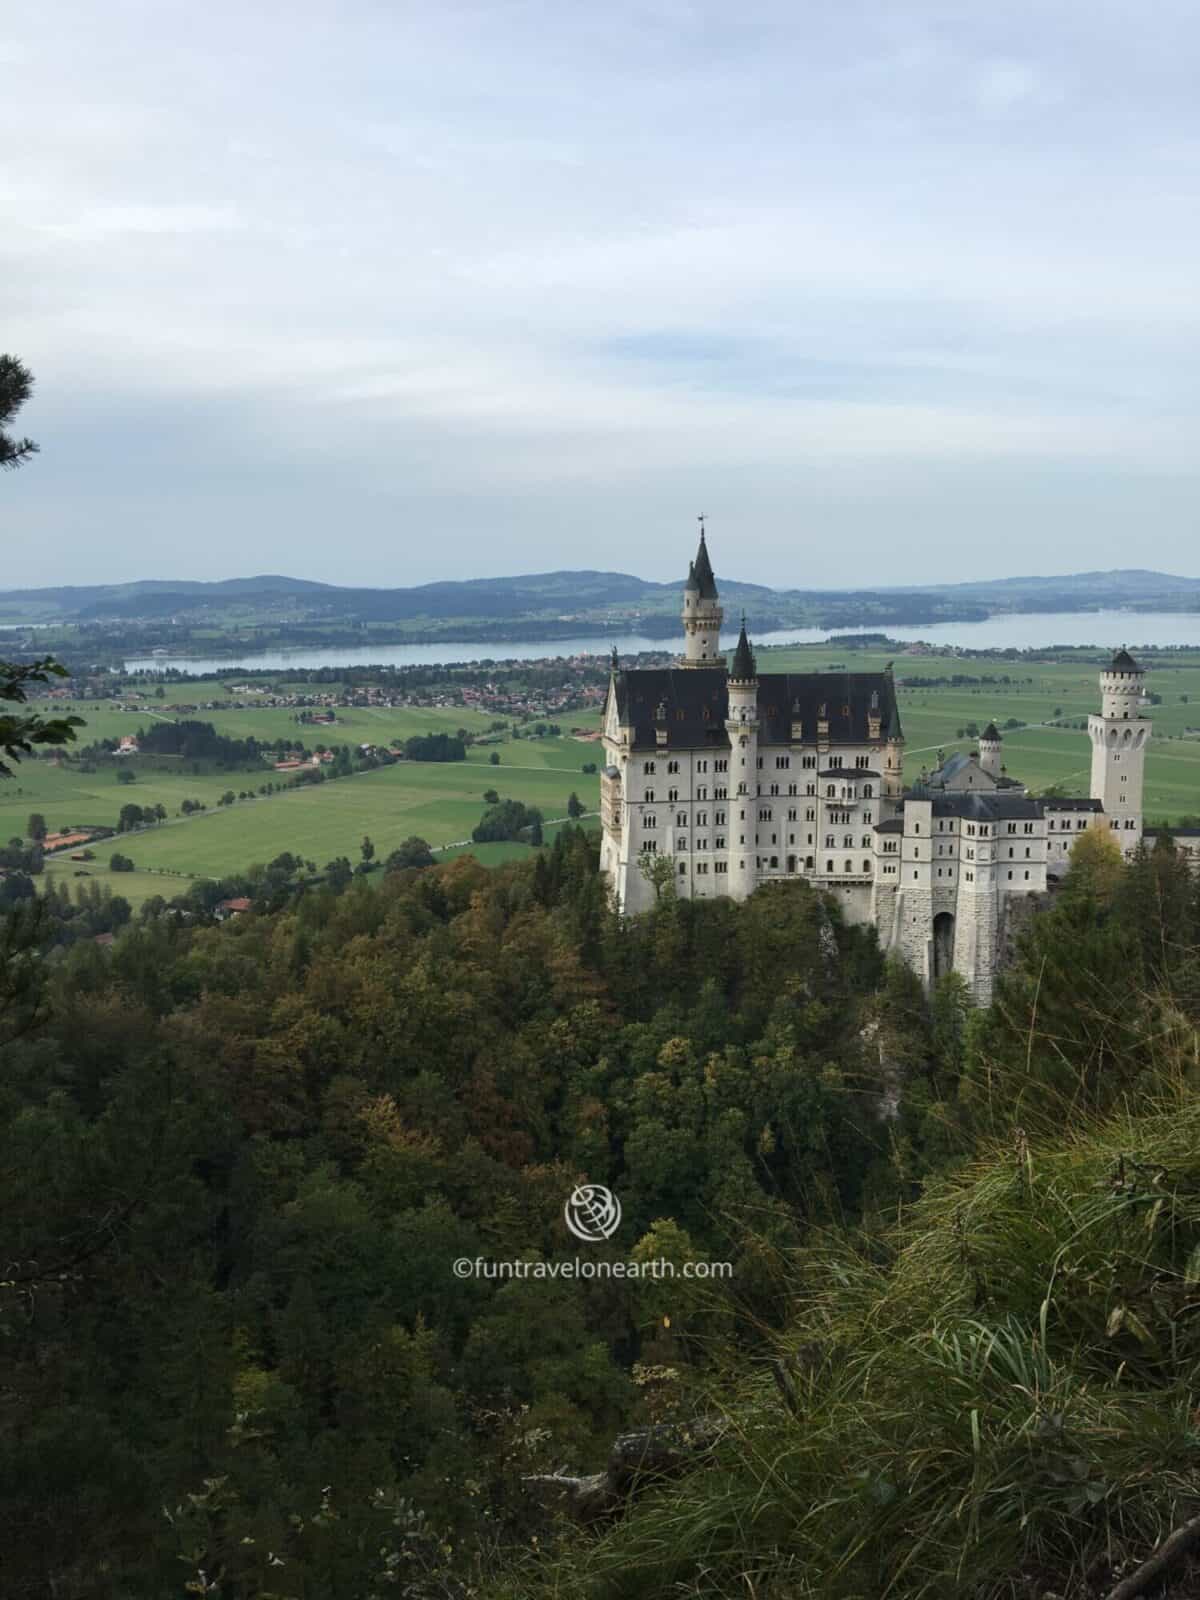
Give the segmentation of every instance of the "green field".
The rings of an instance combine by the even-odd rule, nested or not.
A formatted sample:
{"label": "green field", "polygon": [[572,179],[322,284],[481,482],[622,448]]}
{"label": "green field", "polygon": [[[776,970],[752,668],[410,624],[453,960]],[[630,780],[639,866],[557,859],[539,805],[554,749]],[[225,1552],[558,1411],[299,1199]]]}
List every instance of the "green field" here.
{"label": "green field", "polygon": [[[223,876],[288,851],[321,865],[339,854],[356,861],[362,835],[369,834],[381,860],[406,837],[417,833],[449,854],[462,852],[484,807],[483,794],[489,787],[541,809],[547,823],[564,816],[573,790],[591,813],[598,805],[597,778],[581,773],[583,763],[602,760],[601,746],[569,737],[508,739],[498,746],[473,746],[465,763],[407,763],[216,808],[217,797],[278,777],[265,765],[261,772],[173,771],[169,762],[131,759],[137,782],[120,784],[111,766],[86,774],[42,760],[24,762],[0,791],[0,828],[6,838],[23,833],[30,811],[42,811],[52,829],[80,823],[113,825],[122,804],[165,805],[170,821],[100,846],[91,870],[108,881],[107,859],[115,847],[134,859],[138,872],[111,878],[114,888],[136,902],[199,876]],[[970,748],[975,741],[957,734],[967,724],[1018,718],[1028,726],[1003,732],[1005,766],[1037,791],[1053,783],[1087,793],[1091,747],[1080,729],[1038,725],[1084,719],[1098,704],[1097,667],[1093,662],[1042,663],[995,657],[898,656],[881,651],[842,651],[823,645],[760,650],[760,671],[880,670],[893,657],[896,676],[1009,675],[1009,684],[900,689],[908,782],[936,763],[937,751]],[[1156,732],[1147,757],[1146,814],[1151,819],[1200,812],[1200,737],[1188,728],[1200,728],[1200,652],[1147,660],[1150,687],[1163,698],[1151,711]],[[459,708],[339,709],[336,726],[302,728],[289,710],[255,706],[251,697],[244,709],[195,713],[228,735],[266,739],[298,734],[310,745],[377,742],[440,729],[487,728],[492,716]],[[152,705],[127,714],[104,702],[76,706],[88,723],[80,743],[136,730],[150,719]],[[528,853],[524,845],[490,845],[476,850],[481,860],[496,861]],[[183,798],[203,799],[211,809],[187,820],[176,815]],[[226,692],[215,684],[170,691],[181,699]],[[564,715],[570,725],[597,727],[598,712]],[[79,866],[60,862],[50,868],[54,876]]]}
{"label": "green field", "polygon": [[65,881],[73,890],[76,884],[86,885],[95,882],[108,886],[114,894],[123,896],[136,909],[153,896],[159,895],[168,900],[185,893],[195,880],[189,876],[171,873],[140,871],[113,873],[107,868],[112,848],[97,848],[95,861],[81,864],[62,859],[47,861],[42,882],[56,884]]}

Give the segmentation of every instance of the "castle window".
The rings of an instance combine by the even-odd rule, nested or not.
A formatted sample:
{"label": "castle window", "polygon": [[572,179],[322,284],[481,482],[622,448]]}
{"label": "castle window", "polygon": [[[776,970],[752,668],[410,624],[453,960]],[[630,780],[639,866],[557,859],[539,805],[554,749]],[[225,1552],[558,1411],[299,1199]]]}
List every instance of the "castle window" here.
{"label": "castle window", "polygon": [[812,755],[803,755],[801,762],[802,768],[809,769],[816,767],[816,757]]}
{"label": "castle window", "polygon": [[770,866],[773,870],[778,868],[778,856],[771,856],[770,861]]}
{"label": "castle window", "polygon": [[676,787],[673,787],[668,790],[668,802],[672,802],[677,801],[679,792]]}
{"label": "castle window", "polygon": [[646,802],[653,802],[655,799],[655,793],[653,789],[647,789],[643,797]]}
{"label": "castle window", "polygon": [[684,721],[685,713],[683,708],[677,708],[676,713],[676,719],[678,723]]}
{"label": "castle window", "polygon": [[715,836],[714,845],[715,850],[723,850],[726,846],[726,841],[724,836]]}
{"label": "castle window", "polygon": [[687,816],[685,812],[679,812],[676,816],[676,827],[685,827],[687,824]]}
{"label": "castle window", "polygon": [[756,765],[757,769],[761,769],[763,766],[763,756],[758,756],[756,761]]}
{"label": "castle window", "polygon": [[698,825],[703,826],[707,824],[707,812],[697,812],[696,821]]}
{"label": "castle window", "polygon": [[805,857],[805,866],[806,870],[812,870],[814,866],[814,858],[810,855]]}
{"label": "castle window", "polygon": [[678,760],[669,760],[667,766],[668,774],[677,774],[679,771],[679,764]]}
{"label": "castle window", "polygon": [[869,783],[863,786],[862,793],[862,798],[869,799],[873,797],[873,785]]}
{"label": "castle window", "polygon": [[647,814],[643,816],[643,826],[648,829],[652,829],[656,828],[656,816],[653,814]]}
{"label": "castle window", "polygon": [[798,785],[795,783],[789,783],[787,792],[791,796],[795,796],[798,792]]}
{"label": "castle window", "polygon": [[728,770],[728,758],[718,758],[714,760],[714,771],[724,772]]}
{"label": "castle window", "polygon": [[919,872],[914,868],[912,875],[915,880],[919,877]]}
{"label": "castle window", "polygon": [[643,770],[645,774],[650,775],[655,773],[656,767],[654,761],[646,761],[643,765]]}
{"label": "castle window", "polygon": [[827,860],[826,867],[827,873],[832,874],[834,870],[834,864],[832,860]]}
{"label": "castle window", "polygon": [[843,760],[841,756],[831,756],[829,759],[829,765],[833,768],[841,768],[843,764]]}
{"label": "castle window", "polygon": [[1007,873],[1007,877],[1010,882],[1013,878],[1013,870],[1009,869]]}
{"label": "castle window", "polygon": [[643,840],[641,846],[642,853],[656,853],[657,849],[656,841],[652,840]]}
{"label": "castle window", "polygon": [[828,784],[826,790],[826,798],[836,798],[836,785]]}
{"label": "castle window", "polygon": [[1027,869],[1024,874],[1025,881],[1028,881],[1030,877],[1030,873]]}
{"label": "castle window", "polygon": [[687,868],[687,864],[681,861],[679,864],[678,871],[680,876],[686,875]]}

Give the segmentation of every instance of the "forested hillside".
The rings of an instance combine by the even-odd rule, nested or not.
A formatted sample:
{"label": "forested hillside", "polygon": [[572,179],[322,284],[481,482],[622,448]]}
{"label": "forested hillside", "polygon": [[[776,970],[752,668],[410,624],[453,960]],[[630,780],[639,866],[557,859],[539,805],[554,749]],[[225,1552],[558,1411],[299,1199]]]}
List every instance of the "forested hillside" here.
{"label": "forested hillside", "polygon": [[[53,942],[55,903],[19,906],[8,921],[0,1085],[0,1192],[6,1243],[0,1326],[0,1519],[7,1595],[271,1597],[657,1595],[1009,1594],[1025,1569],[1062,1593],[1088,1562],[1146,1553],[1200,1487],[1188,1398],[1199,1351],[1191,1313],[1200,1177],[1181,1113],[1195,1068],[1198,897],[1168,851],[1123,870],[1098,849],[1033,935],[991,1013],[970,1016],[955,982],[927,1002],[904,968],[885,969],[870,933],[849,929],[802,883],[761,891],[745,904],[662,901],[644,919],[617,921],[606,907],[592,840],[571,827],[532,862],[486,872],[471,859],[303,892],[283,908],[208,926],[153,912],[104,941]],[[712,1430],[721,1440],[690,1473],[579,1532],[527,1480],[602,1468],[618,1434],[666,1423]],[[732,1282],[456,1277],[455,1261],[565,1261],[729,1260]],[[579,1245],[564,1228],[563,1201],[582,1178],[614,1188],[625,1218],[608,1244]],[[1119,1109],[1132,1131],[1063,1136]],[[1142,1101],[1178,1091],[1171,1113],[1129,1123]]]}

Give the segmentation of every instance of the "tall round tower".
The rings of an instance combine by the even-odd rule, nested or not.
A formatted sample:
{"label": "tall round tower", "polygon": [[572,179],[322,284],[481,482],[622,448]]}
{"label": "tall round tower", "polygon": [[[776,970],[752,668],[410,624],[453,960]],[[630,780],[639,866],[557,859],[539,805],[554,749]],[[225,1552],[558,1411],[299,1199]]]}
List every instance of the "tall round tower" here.
{"label": "tall round tower", "polygon": [[1102,803],[1105,816],[1124,855],[1132,854],[1141,840],[1145,753],[1152,727],[1151,720],[1140,713],[1146,673],[1125,649],[1120,649],[1100,675],[1101,712],[1088,717],[1088,731],[1093,747],[1090,795]]}
{"label": "tall round tower", "polygon": [[1001,737],[994,720],[987,725],[979,740],[980,765],[983,771],[998,781],[1002,775]]}
{"label": "tall round tower", "polygon": [[724,666],[724,659],[720,651],[719,636],[723,613],[707,548],[702,524],[698,554],[690,566],[684,590],[682,615],[685,635],[685,652],[680,665],[691,668],[708,668]]}
{"label": "tall round tower", "polygon": [[730,897],[739,900],[747,898],[756,887],[757,861],[755,853],[755,829],[757,816],[759,715],[756,662],[749,644],[743,617],[739,638],[727,680],[728,709],[726,727],[730,743],[729,772],[729,841],[728,872]]}

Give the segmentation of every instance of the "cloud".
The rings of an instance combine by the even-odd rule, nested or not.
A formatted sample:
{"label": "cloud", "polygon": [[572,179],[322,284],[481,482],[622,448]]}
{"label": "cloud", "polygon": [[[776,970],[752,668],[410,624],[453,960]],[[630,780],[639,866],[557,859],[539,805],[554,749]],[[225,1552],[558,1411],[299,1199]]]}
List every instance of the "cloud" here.
{"label": "cloud", "polygon": [[[865,553],[875,583],[1008,570],[1126,564],[1132,528],[1115,520],[1145,494],[1164,566],[1189,567],[1200,333],[1194,287],[1200,231],[1190,197],[1200,133],[1188,67],[1200,24],[1183,0],[1163,0],[1152,21],[1126,0],[981,9],[921,0],[899,9],[853,0],[835,8],[622,1],[600,8],[462,3],[394,10],[358,0],[245,10],[219,0],[201,17],[134,0],[112,13],[64,0],[50,14],[31,10],[0,44],[19,63],[0,111],[0,136],[21,154],[0,179],[6,335],[40,379],[26,421],[44,449],[31,469],[0,484],[0,509],[29,579],[41,561],[25,533],[35,526],[83,578],[142,573],[149,540],[168,540],[156,568],[196,576],[287,566],[304,575],[397,583],[475,570],[563,565],[562,528],[603,530],[604,550],[579,549],[579,562],[674,572],[679,552],[657,542],[674,504],[684,530],[698,498],[726,508],[747,578],[843,583],[847,548]],[[779,571],[779,522],[815,505],[843,536],[788,546],[796,571]],[[421,538],[397,551],[396,505]],[[963,538],[979,505],[988,538]],[[1013,527],[994,525],[1003,504],[1021,506]],[[511,529],[504,553],[480,525]]]}

